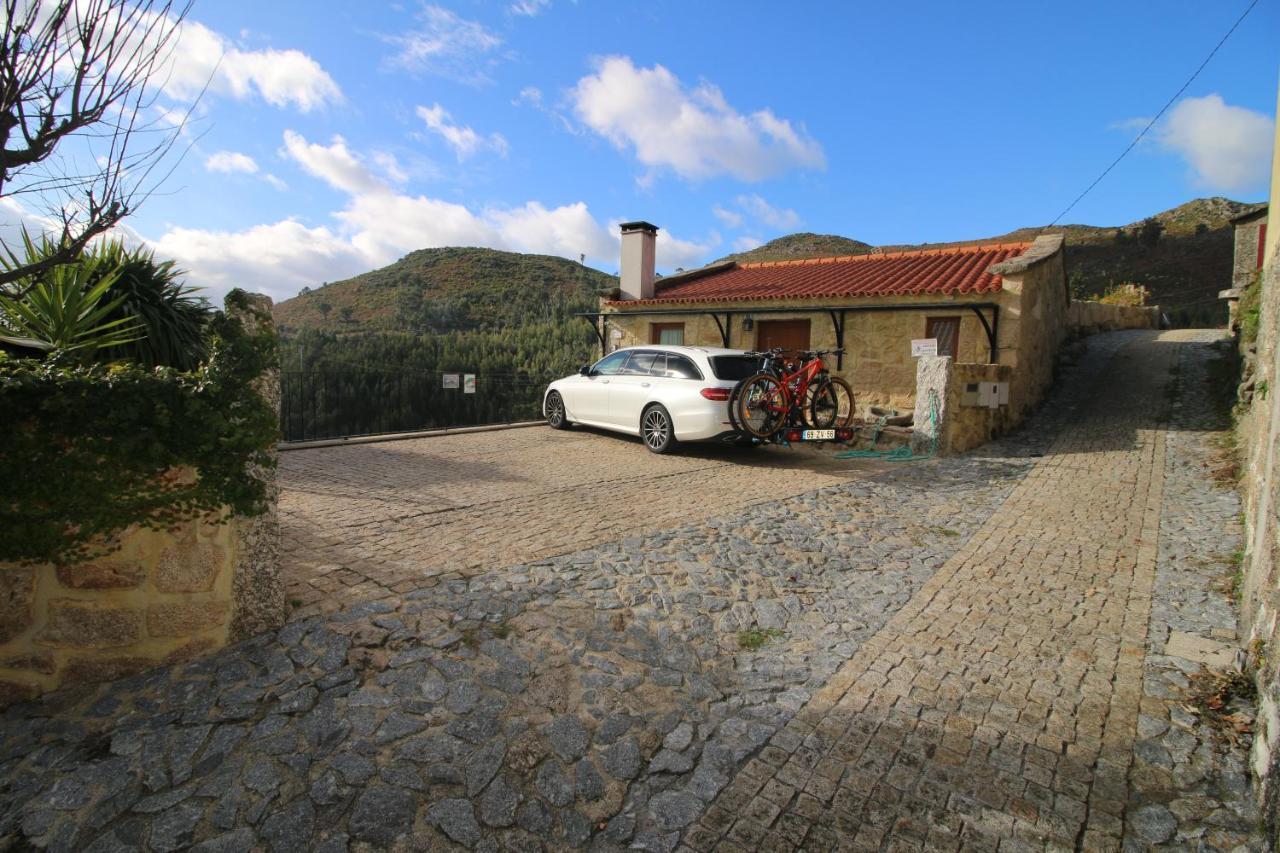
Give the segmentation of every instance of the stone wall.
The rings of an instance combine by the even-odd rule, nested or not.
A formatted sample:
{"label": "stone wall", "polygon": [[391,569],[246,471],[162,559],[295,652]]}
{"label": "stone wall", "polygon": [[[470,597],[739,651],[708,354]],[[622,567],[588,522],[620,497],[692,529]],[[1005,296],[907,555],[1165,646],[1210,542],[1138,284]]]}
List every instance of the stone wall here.
{"label": "stone wall", "polygon": [[[1246,408],[1240,411],[1237,427],[1242,469],[1241,487],[1245,513],[1246,547],[1241,570],[1241,632],[1258,663],[1259,711],[1253,747],[1253,767],[1266,808],[1272,839],[1278,838],[1277,811],[1280,807],[1280,576],[1277,572],[1277,554],[1280,549],[1280,530],[1277,526],[1277,514],[1280,510],[1280,394],[1255,392]],[[1280,372],[1277,343],[1280,320],[1280,252],[1270,258],[1263,276],[1259,330],[1256,344],[1254,388],[1271,388]]]}
{"label": "stone wall", "polygon": [[1098,302],[1072,300],[1067,317],[1072,336],[1081,337],[1102,332],[1132,329],[1159,329],[1161,312],[1159,306],[1124,306],[1103,304]]}
{"label": "stone wall", "polygon": [[1251,284],[1258,270],[1260,231],[1269,217],[1264,214],[1254,219],[1236,224],[1233,231],[1234,243],[1232,288],[1243,290]]}
{"label": "stone wall", "polygon": [[1004,276],[1003,309],[1000,322],[1000,364],[1010,366],[1010,404],[1015,422],[1020,422],[1040,401],[1052,382],[1058,348],[1067,335],[1067,318],[1069,303],[1063,259],[1063,239],[1060,234],[1038,237],[1032,247],[1021,255],[994,266],[991,270]]}
{"label": "stone wall", "polygon": [[1014,370],[1008,365],[957,363],[946,357],[922,357],[917,362],[917,389],[911,450],[917,454],[935,453],[941,455],[960,453],[981,445],[1001,435],[1019,423],[1017,412],[1010,406],[991,408],[964,404],[964,398],[970,385],[981,382],[1011,382]]}
{"label": "stone wall", "polygon": [[[275,507],[276,491],[272,472],[267,471],[271,509],[266,515],[251,519],[208,516],[188,521],[167,532],[131,527],[115,538],[107,556],[72,565],[20,565],[0,563],[0,706],[74,683],[108,680],[154,666],[192,658],[282,623],[285,614],[278,560],[279,535]],[[228,299],[228,311],[250,325],[270,323],[270,299],[241,295],[236,309]],[[259,379],[259,391],[278,404],[278,377],[273,373]]]}
{"label": "stone wall", "polygon": [[70,566],[0,566],[0,706],[71,683],[111,679],[155,665],[184,660],[228,643],[233,611],[232,587],[237,563],[236,521],[220,524],[214,518],[188,522],[172,533],[133,528],[118,537],[120,548],[104,558]]}

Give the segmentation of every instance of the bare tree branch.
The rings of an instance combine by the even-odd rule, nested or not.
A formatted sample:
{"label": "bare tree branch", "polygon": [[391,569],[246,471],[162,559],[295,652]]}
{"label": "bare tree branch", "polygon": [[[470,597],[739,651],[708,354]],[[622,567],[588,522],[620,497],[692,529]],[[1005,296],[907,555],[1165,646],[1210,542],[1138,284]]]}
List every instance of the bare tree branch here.
{"label": "bare tree branch", "polygon": [[0,0],[5,26],[0,42],[0,197],[35,194],[51,207],[60,226],[50,236],[61,249],[46,259],[0,271],[0,286],[11,296],[24,292],[31,277],[75,258],[93,238],[110,229],[139,207],[173,168],[159,169],[172,151],[191,112],[189,107],[180,121],[165,126],[149,115],[156,107],[157,85],[171,59],[179,28],[190,8],[190,0]]}

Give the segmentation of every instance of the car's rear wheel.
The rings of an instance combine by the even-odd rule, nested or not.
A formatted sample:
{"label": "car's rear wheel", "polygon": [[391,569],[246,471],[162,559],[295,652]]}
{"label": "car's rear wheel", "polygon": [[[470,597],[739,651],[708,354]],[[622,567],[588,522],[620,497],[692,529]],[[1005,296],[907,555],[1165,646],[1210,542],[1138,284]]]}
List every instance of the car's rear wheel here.
{"label": "car's rear wheel", "polygon": [[660,454],[670,452],[676,445],[673,423],[667,410],[662,405],[654,404],[645,409],[641,417],[641,436],[650,452]]}
{"label": "car's rear wheel", "polygon": [[564,430],[570,426],[562,397],[558,392],[553,391],[547,396],[546,407],[546,418],[548,425],[555,429]]}

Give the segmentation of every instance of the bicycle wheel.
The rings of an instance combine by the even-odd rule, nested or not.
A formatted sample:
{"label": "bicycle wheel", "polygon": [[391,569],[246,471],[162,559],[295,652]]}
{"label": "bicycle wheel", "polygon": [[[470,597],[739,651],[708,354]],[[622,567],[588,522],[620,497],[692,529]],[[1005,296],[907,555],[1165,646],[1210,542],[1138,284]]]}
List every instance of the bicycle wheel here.
{"label": "bicycle wheel", "polygon": [[808,414],[811,424],[818,429],[845,428],[852,424],[854,413],[854,399],[852,389],[842,377],[834,376],[817,386],[809,398]]}
{"label": "bicycle wheel", "polygon": [[735,403],[734,417],[739,428],[750,435],[762,439],[770,438],[785,423],[790,404],[785,387],[778,378],[770,374],[761,373],[749,378],[741,384]]}

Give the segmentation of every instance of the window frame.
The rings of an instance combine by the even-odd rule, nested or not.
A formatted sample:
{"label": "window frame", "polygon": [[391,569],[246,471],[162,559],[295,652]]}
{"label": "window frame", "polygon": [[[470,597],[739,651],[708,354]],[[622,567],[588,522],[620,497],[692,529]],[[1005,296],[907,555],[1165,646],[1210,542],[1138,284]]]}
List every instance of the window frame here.
{"label": "window frame", "polygon": [[[689,380],[696,381],[703,381],[704,377],[702,371],[693,359],[680,353],[666,352],[666,368],[663,375],[664,378]],[[675,376],[671,375],[670,365],[674,359],[678,359],[687,363],[692,369],[694,375],[690,376]]]}
{"label": "window frame", "polygon": [[[600,375],[611,376],[621,374],[622,370],[629,361],[631,353],[631,350],[620,350],[609,354],[603,357],[590,367],[590,375]],[[619,356],[622,356],[619,362],[620,365],[618,370],[607,374],[599,369],[600,365],[612,358]]]}
{"label": "window frame", "polygon": [[934,329],[937,323],[955,323],[954,352],[943,352],[940,345],[937,356],[951,356],[955,362],[959,360],[960,346],[960,337],[963,317],[959,316],[934,316],[926,318],[925,339],[937,339]]}
{"label": "window frame", "polygon": [[[650,345],[662,345],[681,346],[685,344],[685,324],[682,320],[681,322],[650,322]],[[661,340],[661,335],[663,331],[671,331],[679,329],[681,340],[677,343],[666,343]]]}

